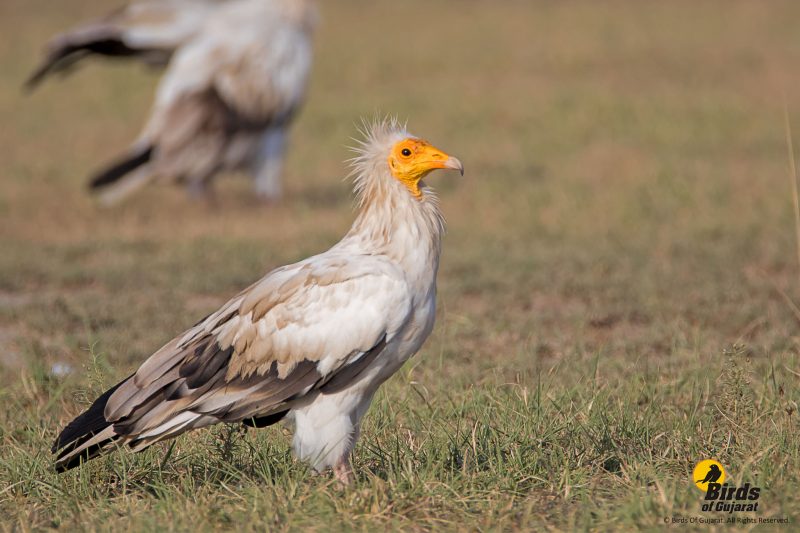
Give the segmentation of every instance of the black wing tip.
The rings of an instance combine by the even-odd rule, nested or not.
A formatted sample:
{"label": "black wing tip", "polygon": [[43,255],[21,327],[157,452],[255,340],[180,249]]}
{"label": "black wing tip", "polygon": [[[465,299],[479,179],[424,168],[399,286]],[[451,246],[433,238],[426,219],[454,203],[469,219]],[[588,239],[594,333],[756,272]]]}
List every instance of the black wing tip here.
{"label": "black wing tip", "polygon": [[[65,449],[56,461],[54,468],[57,473],[63,473],[80,466],[84,463],[100,455],[105,447],[114,441],[118,437],[114,437],[102,441],[89,447],[78,454],[69,458],[66,462],[60,458],[69,451]],[[95,435],[91,434],[90,438]]]}
{"label": "black wing tip", "polygon": [[88,448],[65,462],[61,460],[75,449],[113,424],[106,420],[104,415],[105,407],[113,393],[131,377],[129,377],[109,389],[96,399],[89,408],[74,419],[61,431],[51,447],[51,453],[57,454],[56,463],[56,471],[62,472],[78,466],[81,459],[86,461],[98,455],[102,449],[111,439],[107,439]]}
{"label": "black wing tip", "polygon": [[23,83],[21,88],[23,93],[24,94],[28,95],[34,92],[46,75],[49,69],[47,65],[46,65],[35,70]]}
{"label": "black wing tip", "polygon": [[24,91],[30,93],[52,72],[66,71],[71,65],[92,54],[111,57],[127,57],[155,53],[155,51],[145,48],[138,49],[130,46],[119,36],[113,30],[106,27],[99,27],[92,32],[92,37],[88,40],[83,40],[80,32],[59,34],[50,41],[44,61],[29,77],[23,84]]}
{"label": "black wing tip", "polygon": [[73,62],[77,61],[80,57],[73,57],[81,50],[78,48],[61,46],[55,48],[47,53],[45,58],[42,62],[29,76],[23,84],[23,89],[26,93],[30,93],[38,87],[46,77],[53,73],[67,70]]}

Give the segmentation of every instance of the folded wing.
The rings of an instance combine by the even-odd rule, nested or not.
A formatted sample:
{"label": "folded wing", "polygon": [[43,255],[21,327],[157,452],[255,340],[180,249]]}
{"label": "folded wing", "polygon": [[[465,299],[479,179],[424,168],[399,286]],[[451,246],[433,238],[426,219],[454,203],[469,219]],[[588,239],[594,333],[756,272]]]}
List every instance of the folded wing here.
{"label": "folded wing", "polygon": [[380,356],[386,344],[410,317],[411,307],[408,289],[401,273],[385,261],[360,259],[357,266],[340,257],[323,255],[273,272],[150,357],[135,374],[114,388],[62,432],[53,448],[58,451],[57,468],[66,469],[96,455],[115,442],[124,443],[137,450],[192,429],[223,421],[263,425],[276,422],[297,402],[309,394],[332,392],[354,383],[368,365]]}

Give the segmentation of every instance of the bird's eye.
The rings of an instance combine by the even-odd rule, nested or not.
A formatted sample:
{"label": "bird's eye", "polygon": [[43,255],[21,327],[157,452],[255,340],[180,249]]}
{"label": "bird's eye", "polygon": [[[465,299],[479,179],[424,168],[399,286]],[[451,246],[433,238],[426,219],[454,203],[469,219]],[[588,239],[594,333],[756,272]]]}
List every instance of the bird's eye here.
{"label": "bird's eye", "polygon": [[411,155],[411,150],[407,148],[403,148],[405,149],[402,149],[401,154],[405,157],[407,157]]}

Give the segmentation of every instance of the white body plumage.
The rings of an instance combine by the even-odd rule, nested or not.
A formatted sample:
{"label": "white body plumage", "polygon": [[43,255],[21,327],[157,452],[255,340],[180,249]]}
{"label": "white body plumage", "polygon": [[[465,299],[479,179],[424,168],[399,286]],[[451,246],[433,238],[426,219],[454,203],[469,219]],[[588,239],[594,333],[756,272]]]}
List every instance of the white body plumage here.
{"label": "white body plumage", "polygon": [[[436,276],[438,269],[441,224],[418,223],[418,216],[396,220],[390,234],[393,259],[399,263],[391,289],[365,290],[351,301],[352,312],[340,316],[343,321],[358,320],[368,323],[380,323],[380,317],[389,315],[396,318],[388,328],[385,348],[358,380],[339,393],[314,395],[290,412],[289,416],[295,427],[293,446],[297,456],[308,461],[318,470],[334,466],[349,453],[358,437],[360,421],[366,412],[378,387],[398,370],[412,356],[417,353],[433,329],[436,309]],[[368,236],[357,233],[350,235],[332,250],[348,257],[362,257],[374,253],[374,244]],[[398,197],[409,201],[400,210],[427,210],[429,206],[419,205],[419,201],[398,190]],[[423,216],[436,218],[436,213],[430,212]]]}

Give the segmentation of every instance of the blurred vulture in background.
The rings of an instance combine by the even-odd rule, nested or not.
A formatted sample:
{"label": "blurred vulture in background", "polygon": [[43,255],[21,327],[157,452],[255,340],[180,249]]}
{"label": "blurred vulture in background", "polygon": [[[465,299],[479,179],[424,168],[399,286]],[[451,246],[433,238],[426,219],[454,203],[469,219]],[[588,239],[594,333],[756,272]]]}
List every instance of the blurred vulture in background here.
{"label": "blurred vulture in background", "polygon": [[25,84],[31,90],[50,74],[63,71],[87,56],[135,57],[152,64],[168,66],[159,86],[150,115],[140,136],[119,159],[93,176],[89,186],[110,204],[155,180],[184,182],[193,194],[205,193],[214,177],[221,171],[240,170],[253,174],[256,194],[265,201],[278,201],[282,190],[280,178],[288,128],[303,99],[312,60],[312,35],[317,16],[314,0],[167,0],[132,4],[101,19],[56,36],[48,43],[45,59]]}

